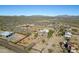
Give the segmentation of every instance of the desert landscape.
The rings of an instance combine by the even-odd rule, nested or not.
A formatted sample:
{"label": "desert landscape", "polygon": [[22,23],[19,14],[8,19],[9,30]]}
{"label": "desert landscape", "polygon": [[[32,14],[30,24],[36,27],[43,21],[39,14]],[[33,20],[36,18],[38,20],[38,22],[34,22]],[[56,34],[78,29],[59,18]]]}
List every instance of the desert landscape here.
{"label": "desert landscape", "polygon": [[[5,33],[3,35],[0,33],[0,38],[1,42],[3,42],[6,43],[4,41],[6,40],[7,43],[9,43],[5,45],[5,44],[4,44],[0,43],[0,46],[4,46],[5,47],[4,49],[3,47],[3,50],[5,50],[5,48],[8,49],[8,52],[12,52],[10,51],[11,49],[13,53],[13,51],[15,52],[36,53],[67,53],[68,51],[69,50],[65,47],[65,43],[67,43],[71,44],[71,46],[72,50],[71,48],[72,53],[78,53],[79,51],[79,27],[78,28],[79,23],[78,25],[79,19],[78,21],[79,17],[79,16],[65,16],[67,15],[52,17],[42,16],[38,16],[34,15],[36,16],[28,16],[30,17],[26,16],[0,16],[0,32]],[[6,32],[10,34],[10,32],[14,33],[12,35],[7,37],[7,38],[4,37]],[[70,37],[67,38],[70,40],[66,40],[65,34],[66,35],[68,36],[69,35]],[[66,34],[66,32],[72,33],[71,34],[71,35],[70,34]],[[11,46],[12,45],[13,47],[12,48],[8,46],[10,45]],[[17,49],[19,49],[22,51],[17,51]],[[16,49],[13,48],[17,47],[16,48]],[[0,49],[2,49],[2,48],[1,47]],[[6,51],[4,51],[5,53]],[[8,22],[9,21],[11,22]]]}
{"label": "desert landscape", "polygon": [[1,6],[0,7],[0,12],[1,10],[0,15],[0,53],[79,53],[79,8],[78,4],[77,6],[67,5],[69,6],[63,5],[3,5]]}

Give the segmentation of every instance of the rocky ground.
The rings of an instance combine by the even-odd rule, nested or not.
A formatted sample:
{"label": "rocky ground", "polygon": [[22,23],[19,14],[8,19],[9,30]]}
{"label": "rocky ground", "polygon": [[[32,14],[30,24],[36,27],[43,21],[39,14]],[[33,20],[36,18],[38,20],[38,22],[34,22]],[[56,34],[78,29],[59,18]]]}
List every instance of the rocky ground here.
{"label": "rocky ground", "polygon": [[[30,44],[35,43],[35,45],[34,46],[32,46],[32,48],[28,50],[29,53],[63,53],[63,49],[60,47],[60,42],[64,42],[65,41],[64,36],[61,35],[59,35],[59,32],[58,31],[60,30],[61,27],[60,27],[61,25],[59,24],[60,26],[57,25],[57,26],[54,27],[44,27],[44,26],[37,26],[35,27],[35,26],[34,27],[29,27],[31,29],[31,35],[23,39],[21,38],[22,40],[16,43],[15,43],[25,47],[29,46]],[[52,29],[55,32],[52,35],[49,39],[46,34],[43,34],[43,36],[42,35],[39,35],[38,31],[39,31],[39,29]],[[78,44],[78,49],[79,49],[79,35],[76,35],[74,34],[72,35],[71,42],[73,41],[74,42],[76,41],[76,43]],[[13,53],[13,51],[11,51],[5,48],[0,48],[0,52],[12,52]],[[35,33],[38,33],[36,37],[34,36],[35,35]],[[20,39],[20,35],[18,34]],[[79,30],[79,28],[77,28]],[[29,30],[29,29],[28,30]],[[21,34],[21,33],[20,33]],[[21,35],[22,36],[22,35]]]}

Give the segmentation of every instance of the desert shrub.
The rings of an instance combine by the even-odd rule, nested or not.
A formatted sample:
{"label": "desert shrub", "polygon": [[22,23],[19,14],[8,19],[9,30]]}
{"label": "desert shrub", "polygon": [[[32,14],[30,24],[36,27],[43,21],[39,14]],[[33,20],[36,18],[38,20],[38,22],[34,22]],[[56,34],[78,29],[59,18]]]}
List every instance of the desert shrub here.
{"label": "desert shrub", "polygon": [[61,28],[59,31],[58,35],[64,36],[63,35],[65,34],[65,30]]}
{"label": "desert shrub", "polygon": [[28,31],[27,36],[30,36],[32,34],[29,32]]}
{"label": "desert shrub", "polygon": [[61,27],[59,31],[60,32],[64,31],[63,27],[62,29]]}
{"label": "desert shrub", "polygon": [[71,29],[73,30],[71,31],[78,32],[78,30],[76,29]]}
{"label": "desert shrub", "polygon": [[34,37],[37,38],[38,37],[38,33],[35,33]]}
{"label": "desert shrub", "polygon": [[75,38],[74,40],[77,41],[79,40]]}
{"label": "desert shrub", "polygon": [[42,43],[45,43],[45,40],[42,40]]}
{"label": "desert shrub", "polygon": [[60,34],[63,36],[65,33],[63,30]]}
{"label": "desert shrub", "polygon": [[52,47],[55,47],[57,45],[53,44],[52,43]]}
{"label": "desert shrub", "polygon": [[53,52],[53,49],[48,49],[48,52],[51,53]]}

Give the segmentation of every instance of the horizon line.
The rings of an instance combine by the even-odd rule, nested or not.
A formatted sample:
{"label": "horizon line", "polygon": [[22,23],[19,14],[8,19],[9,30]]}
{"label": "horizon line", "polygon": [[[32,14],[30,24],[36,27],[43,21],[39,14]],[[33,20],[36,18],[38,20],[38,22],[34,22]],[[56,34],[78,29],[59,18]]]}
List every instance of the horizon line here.
{"label": "horizon line", "polygon": [[38,15],[0,15],[1,16],[79,16],[79,15],[69,15],[65,14],[59,15],[42,15],[36,14]]}

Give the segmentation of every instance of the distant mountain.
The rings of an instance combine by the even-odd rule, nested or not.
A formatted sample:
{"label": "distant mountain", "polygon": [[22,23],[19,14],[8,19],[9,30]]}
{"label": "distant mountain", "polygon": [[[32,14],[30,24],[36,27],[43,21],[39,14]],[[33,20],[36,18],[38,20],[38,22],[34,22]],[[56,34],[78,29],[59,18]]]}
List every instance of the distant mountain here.
{"label": "distant mountain", "polygon": [[79,20],[79,16],[74,16],[64,15],[52,16],[48,16],[38,15],[26,16],[22,15],[20,16],[0,16],[0,21],[2,19],[6,19],[4,20],[8,19],[13,20],[11,19],[15,20],[19,20],[17,19],[22,20],[31,20],[31,21],[35,19],[40,20],[44,20],[42,19],[46,20],[44,19],[48,20],[50,19],[54,20],[52,19],[61,20],[66,20],[66,19],[70,20],[68,19],[73,20],[73,19],[76,20],[76,19]]}
{"label": "distant mountain", "polygon": [[64,15],[61,15],[53,17],[57,20],[79,20],[79,16],[74,16]]}

